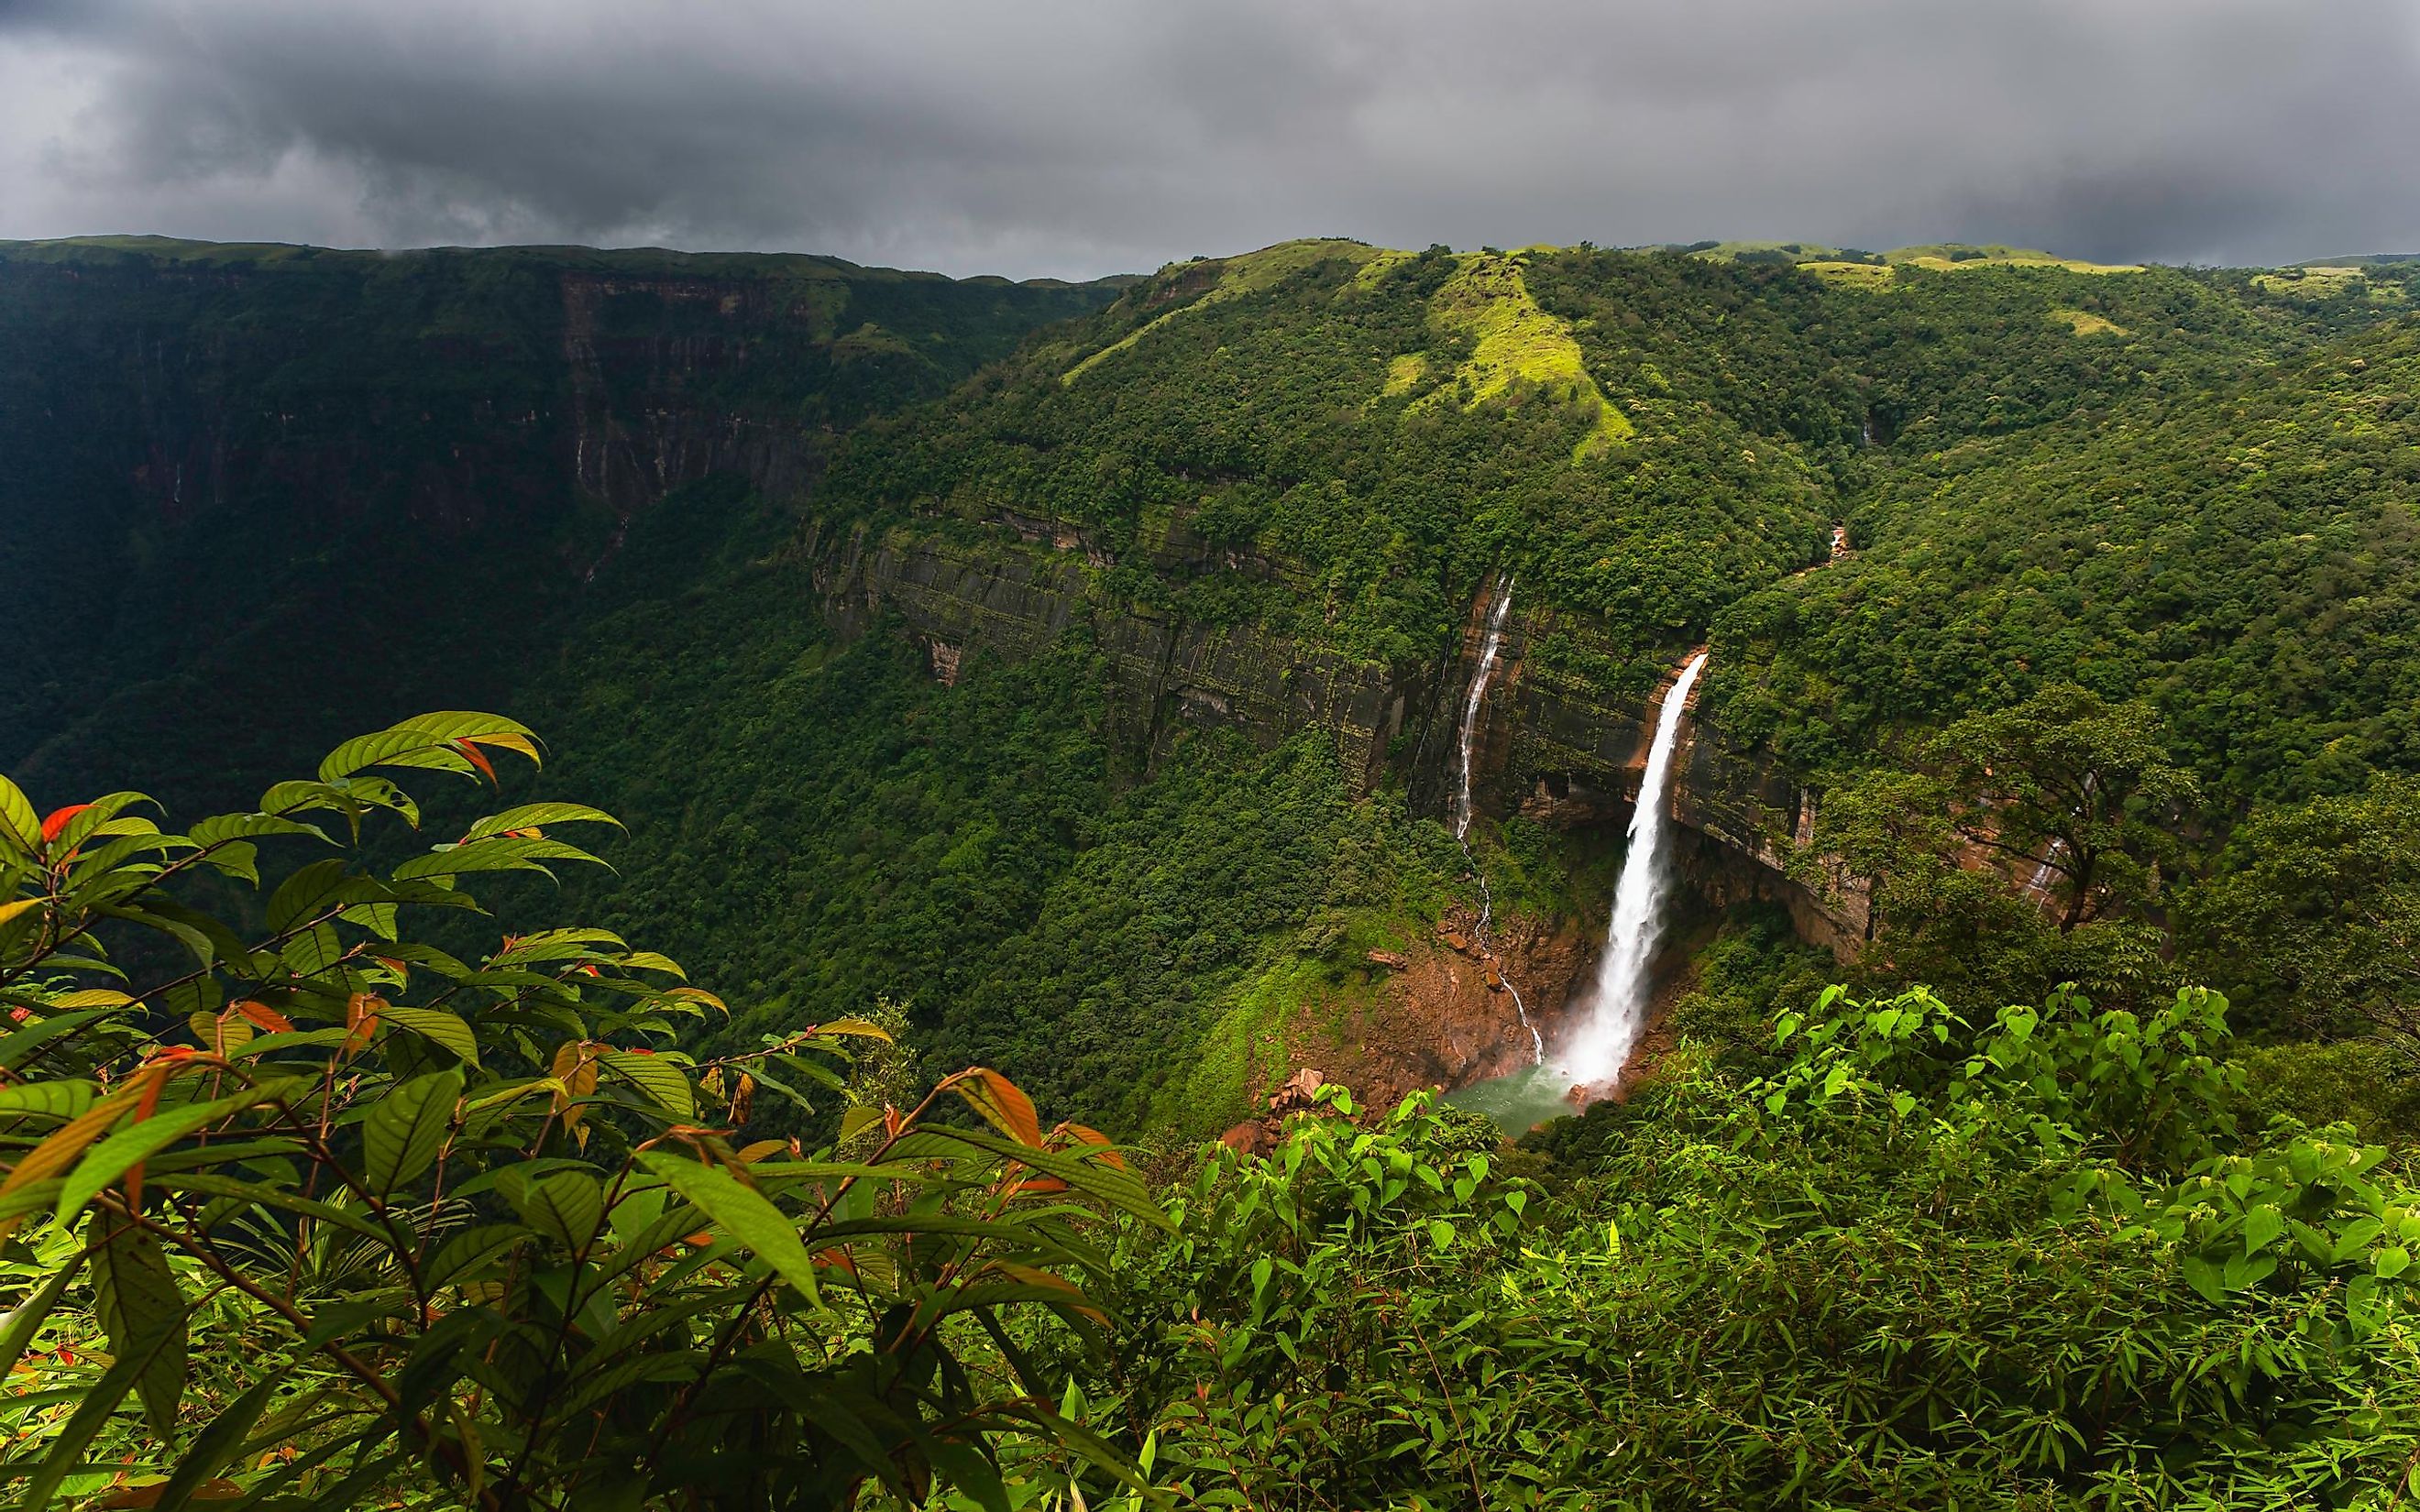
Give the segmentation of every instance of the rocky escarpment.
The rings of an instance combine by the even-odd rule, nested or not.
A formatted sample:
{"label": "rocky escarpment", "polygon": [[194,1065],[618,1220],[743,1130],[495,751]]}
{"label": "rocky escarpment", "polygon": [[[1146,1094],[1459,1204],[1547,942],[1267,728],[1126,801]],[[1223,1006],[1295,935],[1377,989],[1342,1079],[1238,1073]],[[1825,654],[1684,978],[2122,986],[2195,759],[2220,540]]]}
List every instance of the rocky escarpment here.
{"label": "rocky escarpment", "polygon": [[1079,625],[1094,637],[1109,668],[1114,734],[1120,743],[1156,761],[1187,728],[1230,728],[1270,746],[1310,728],[1332,732],[1346,770],[1376,782],[1419,687],[1397,670],[1310,647],[1246,626],[1207,625],[1116,599],[1100,585],[1101,558],[1078,535],[1013,519],[971,539],[953,539],[937,532],[852,530],[810,540],[827,615],[845,633],[860,633],[889,613],[926,646],[936,675],[953,681],[963,657],[971,653],[1015,659],[1032,655]]}
{"label": "rocky escarpment", "polygon": [[[1187,728],[1224,728],[1270,746],[1310,728],[1331,733],[1345,768],[1373,786],[1394,765],[1419,807],[1442,811],[1452,715],[1475,669],[1481,604],[1457,656],[1440,666],[1406,668],[1353,659],[1248,625],[1202,625],[1117,598],[1103,582],[1109,558],[1075,532],[1039,520],[1005,517],[985,524],[956,521],[916,528],[828,530],[808,541],[827,618],[845,634],[862,633],[887,615],[925,645],[935,675],[952,681],[966,656],[1031,656],[1077,625],[1092,635],[1110,667],[1112,717],[1120,743],[1156,761]],[[1514,612],[1474,742],[1474,797],[1481,813],[1527,815],[1563,826],[1624,823],[1637,798],[1652,710],[1663,690],[1625,698],[1575,671],[1570,646],[1604,637],[1582,615],[1538,607]],[[1849,886],[1811,888],[1789,874],[1790,850],[1812,836],[1814,802],[1759,756],[1732,748],[1715,726],[1692,724],[1675,774],[1674,814],[1685,830],[1677,852],[1684,877],[1714,903],[1761,897],[1787,906],[1804,937],[1846,953],[1866,938],[1864,900]],[[1533,655],[1551,636],[1568,648],[1559,658]]]}

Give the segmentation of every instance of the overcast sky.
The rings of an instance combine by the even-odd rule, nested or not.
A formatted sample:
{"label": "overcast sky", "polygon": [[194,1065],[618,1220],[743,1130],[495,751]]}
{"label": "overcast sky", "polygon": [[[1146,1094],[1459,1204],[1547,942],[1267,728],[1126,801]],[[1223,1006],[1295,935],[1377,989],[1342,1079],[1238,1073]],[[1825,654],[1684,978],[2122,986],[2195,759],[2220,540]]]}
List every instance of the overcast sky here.
{"label": "overcast sky", "polygon": [[2005,241],[2106,259],[2261,263],[2420,246],[2420,0],[0,0],[0,238],[119,232],[380,246],[532,241],[801,250],[943,271],[1089,276],[1316,234],[1406,246],[1802,239],[1876,249],[1926,240]]}

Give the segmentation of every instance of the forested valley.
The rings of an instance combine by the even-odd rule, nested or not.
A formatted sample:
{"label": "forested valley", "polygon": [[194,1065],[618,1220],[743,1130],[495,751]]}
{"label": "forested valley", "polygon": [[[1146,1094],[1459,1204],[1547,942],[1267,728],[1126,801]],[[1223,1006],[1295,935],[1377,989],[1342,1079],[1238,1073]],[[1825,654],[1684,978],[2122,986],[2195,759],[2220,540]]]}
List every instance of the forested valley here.
{"label": "forested valley", "polygon": [[[0,246],[0,1181],[7,1492],[25,1506],[636,1508],[2366,1507],[2420,1496],[2420,263],[2256,270],[2102,266],[1997,246],[1389,249],[1315,239],[1088,285],[938,279],[811,258],[520,249],[380,255],[112,239]],[[1473,1088],[1573,1041],[1588,1016],[1637,804],[1672,825],[1644,1049],[1532,1119],[1487,1117]],[[1643,786],[1668,688],[1702,652],[1661,793]]]}

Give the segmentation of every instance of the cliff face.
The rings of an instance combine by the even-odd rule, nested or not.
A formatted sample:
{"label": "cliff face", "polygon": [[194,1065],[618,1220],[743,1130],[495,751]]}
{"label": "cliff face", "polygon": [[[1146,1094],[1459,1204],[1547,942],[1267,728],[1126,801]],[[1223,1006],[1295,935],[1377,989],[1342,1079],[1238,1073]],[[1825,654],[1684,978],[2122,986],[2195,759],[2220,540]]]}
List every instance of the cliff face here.
{"label": "cliff face", "polygon": [[[1015,659],[1036,652],[1073,626],[1089,630],[1110,664],[1118,742],[1156,761],[1187,727],[1230,728],[1267,747],[1313,727],[1331,732],[1346,767],[1373,786],[1392,765],[1407,781],[1416,806],[1441,812],[1450,779],[1456,717],[1475,668],[1483,604],[1475,604],[1460,652],[1446,665],[1412,669],[1354,660],[1251,627],[1194,625],[1114,600],[1101,584],[1104,559],[1077,536],[1033,521],[1001,520],[995,525],[829,533],[809,540],[827,618],[845,634],[865,633],[886,612],[925,645],[936,676],[951,681],[970,652]],[[1637,795],[1653,713],[1665,688],[1629,697],[1590,681],[1580,657],[1595,628],[1569,611],[1515,609],[1474,741],[1474,797],[1482,813],[1519,812],[1559,825],[1625,824]],[[1672,812],[1684,830],[1677,856],[1684,877],[1715,904],[1761,897],[1787,906],[1804,937],[1846,954],[1865,938],[1865,907],[1853,888],[1811,889],[1788,874],[1788,846],[1812,834],[1813,802],[1757,756],[1733,748],[1716,728],[1693,720],[1676,768]],[[1551,641],[1565,648],[1555,657],[1532,655]]]}
{"label": "cliff face", "polygon": [[[530,646],[482,648],[462,627],[500,617],[527,626],[592,575],[637,513],[710,476],[742,477],[776,505],[803,499],[838,427],[946,390],[1043,324],[1101,308],[1118,288],[958,281],[803,257],[514,248],[383,254],[107,239],[0,247],[0,624],[13,654],[0,669],[0,764],[75,779],[133,739],[124,695],[148,679],[181,678],[219,690],[252,726],[291,716],[316,738],[338,711],[273,702],[296,674],[286,649],[359,650],[392,695],[466,701],[499,684],[494,670]],[[403,711],[365,697],[342,718],[390,718]],[[232,770],[247,758],[223,749],[207,766]]]}
{"label": "cliff face", "polygon": [[1268,747],[1313,727],[1332,732],[1346,769],[1374,783],[1419,687],[1394,669],[1309,647],[1245,626],[1209,625],[1112,601],[1099,586],[1099,562],[1078,537],[1046,534],[1039,528],[960,543],[935,533],[854,532],[810,540],[827,615],[845,633],[861,633],[887,612],[925,644],[936,676],[954,681],[961,658],[971,652],[1015,659],[1036,652],[1074,625],[1088,630],[1109,664],[1117,743],[1158,760],[1187,728],[1232,728]]}

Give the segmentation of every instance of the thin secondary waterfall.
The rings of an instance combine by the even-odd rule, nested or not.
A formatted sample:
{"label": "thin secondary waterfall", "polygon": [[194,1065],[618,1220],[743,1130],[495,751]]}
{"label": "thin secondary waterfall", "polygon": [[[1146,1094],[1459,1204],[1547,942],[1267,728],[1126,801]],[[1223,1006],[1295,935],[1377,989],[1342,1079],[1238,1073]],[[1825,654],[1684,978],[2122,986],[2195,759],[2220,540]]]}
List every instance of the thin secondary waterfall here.
{"label": "thin secondary waterfall", "polygon": [[[1476,933],[1481,949],[1489,950],[1488,933],[1492,920],[1492,897],[1485,875],[1466,840],[1473,813],[1472,785],[1475,738],[1479,715],[1497,661],[1512,598],[1513,578],[1509,572],[1500,575],[1494,590],[1481,649],[1460,723],[1458,748],[1458,779],[1453,810],[1453,830],[1478,885],[1482,902]],[[1521,1025],[1533,1041],[1533,1063],[1543,1064],[1544,1056],[1543,1036],[1527,1015],[1526,1005],[1511,978],[1498,967],[1498,978],[1513,1001]]]}
{"label": "thin secondary waterfall", "polygon": [[1690,694],[1706,660],[1701,651],[1687,663],[1662,702],[1628,835],[1628,846],[1618,883],[1606,951],[1600,963],[1593,1011],[1564,1051],[1565,1066],[1579,1082],[1603,1085],[1617,1079],[1644,1026],[1650,997],[1649,967],[1661,932],[1671,762]]}
{"label": "thin secondary waterfall", "polygon": [[1513,578],[1508,573],[1500,576],[1494,591],[1481,644],[1480,658],[1467,692],[1459,729],[1457,787],[1453,813],[1453,828],[1458,841],[1466,838],[1472,819],[1472,774],[1478,717],[1494,671],[1512,599]]}

